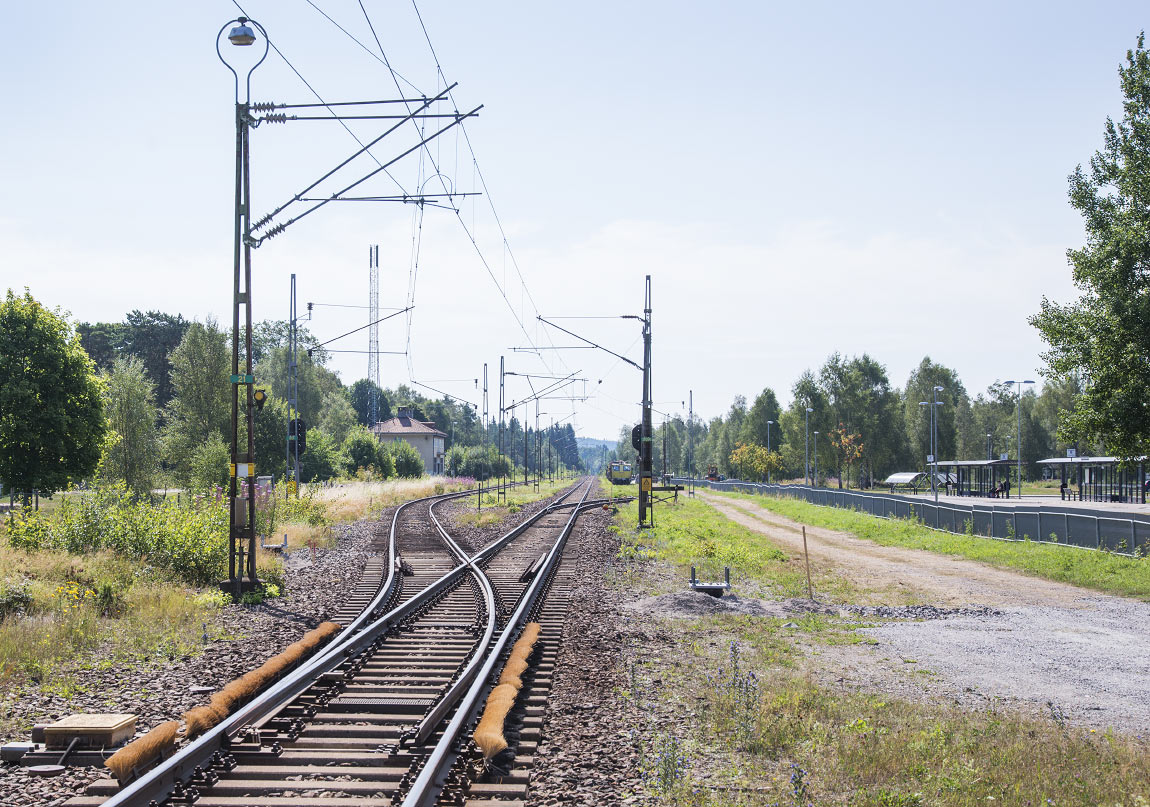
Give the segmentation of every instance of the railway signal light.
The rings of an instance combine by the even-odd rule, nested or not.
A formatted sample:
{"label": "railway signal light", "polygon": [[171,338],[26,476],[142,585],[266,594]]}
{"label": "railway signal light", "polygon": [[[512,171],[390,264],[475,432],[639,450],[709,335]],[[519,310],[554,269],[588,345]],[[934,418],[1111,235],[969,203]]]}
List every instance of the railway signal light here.
{"label": "railway signal light", "polygon": [[263,407],[267,400],[267,394],[265,390],[261,389],[256,389],[253,394],[253,400],[257,410],[262,410]]}
{"label": "railway signal light", "polygon": [[296,454],[301,455],[305,452],[306,446],[306,425],[302,418],[295,418],[289,422],[289,440],[294,440],[296,443]]}

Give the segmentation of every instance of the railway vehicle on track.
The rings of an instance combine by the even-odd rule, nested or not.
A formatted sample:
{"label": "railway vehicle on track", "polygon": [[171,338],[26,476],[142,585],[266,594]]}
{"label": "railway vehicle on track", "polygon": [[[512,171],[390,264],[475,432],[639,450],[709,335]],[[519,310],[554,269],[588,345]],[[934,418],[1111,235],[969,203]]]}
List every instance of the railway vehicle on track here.
{"label": "railway vehicle on track", "polygon": [[609,462],[606,475],[608,479],[611,483],[616,485],[631,484],[632,478],[632,464],[619,460]]}

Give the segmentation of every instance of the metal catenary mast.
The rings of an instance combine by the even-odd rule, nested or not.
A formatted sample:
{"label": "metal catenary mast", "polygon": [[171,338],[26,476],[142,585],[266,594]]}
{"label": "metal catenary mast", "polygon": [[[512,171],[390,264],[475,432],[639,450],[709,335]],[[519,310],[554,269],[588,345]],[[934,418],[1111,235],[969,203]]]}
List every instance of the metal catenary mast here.
{"label": "metal catenary mast", "polygon": [[374,429],[379,420],[379,391],[381,387],[380,370],[379,326],[379,245],[371,245],[369,249],[369,321],[368,378],[371,383],[369,394],[369,428]]}

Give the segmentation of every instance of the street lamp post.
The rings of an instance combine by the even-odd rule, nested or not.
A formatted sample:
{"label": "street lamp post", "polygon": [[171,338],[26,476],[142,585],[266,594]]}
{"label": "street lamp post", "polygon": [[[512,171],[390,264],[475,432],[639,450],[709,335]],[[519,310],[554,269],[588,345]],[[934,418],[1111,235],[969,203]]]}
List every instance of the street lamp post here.
{"label": "street lamp post", "polygon": [[809,429],[809,416],[814,410],[809,407],[805,409],[805,463],[804,472],[806,481],[810,484],[810,452]]}
{"label": "street lamp post", "polygon": [[[768,420],[766,426],[767,424],[767,444],[768,460],[769,462],[770,444],[770,427],[774,424],[774,420]],[[770,464],[768,466],[768,485],[771,481]]]}
{"label": "street lamp post", "polygon": [[918,405],[930,407],[930,454],[928,458],[928,465],[931,477],[931,490],[937,503],[938,499],[937,476],[937,427],[936,408],[944,403],[937,400],[937,393],[944,388],[940,386],[933,386],[932,391],[932,401],[920,401]]}
{"label": "street lamp post", "polygon": [[[252,353],[251,218],[249,135],[252,122],[249,112],[251,74],[266,58],[270,46],[266,30],[257,22],[241,16],[226,23],[217,33],[216,48],[219,59],[233,75],[236,135],[236,161],[234,215],[232,357],[230,382],[232,390],[229,495],[229,586],[236,601],[242,596],[245,565],[249,586],[256,586],[255,525],[255,487]],[[245,93],[242,103],[239,94],[240,74],[223,56],[220,39],[229,26],[228,40],[233,46],[248,47],[257,40],[252,25],[263,35],[264,52],[247,71],[244,79]],[[241,408],[240,386],[246,390],[243,412],[246,428],[246,447],[242,452],[239,445]],[[240,370],[240,306],[244,306],[244,370]]]}
{"label": "street lamp post", "polygon": [[819,434],[817,430],[813,432],[815,439],[814,464],[813,486],[818,486],[818,476],[817,472],[818,468],[817,443],[817,439]]}
{"label": "street lamp post", "polygon": [[1017,412],[1017,447],[1018,451],[1017,462],[1018,494],[1020,500],[1022,496],[1022,473],[1021,450],[1021,387],[1025,384],[1032,385],[1036,383],[1032,380],[1024,380],[1020,381],[1008,380],[1003,383],[1010,385],[1017,384],[1018,389]]}

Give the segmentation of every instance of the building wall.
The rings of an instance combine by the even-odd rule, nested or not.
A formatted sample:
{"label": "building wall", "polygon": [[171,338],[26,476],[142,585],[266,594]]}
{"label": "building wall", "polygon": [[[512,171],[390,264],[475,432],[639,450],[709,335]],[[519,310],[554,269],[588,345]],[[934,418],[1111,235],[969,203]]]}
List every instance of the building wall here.
{"label": "building wall", "polygon": [[443,473],[444,443],[443,438],[430,434],[414,434],[410,435],[390,434],[378,435],[382,443],[389,444],[398,440],[406,441],[418,451],[423,461],[425,472],[429,474]]}

